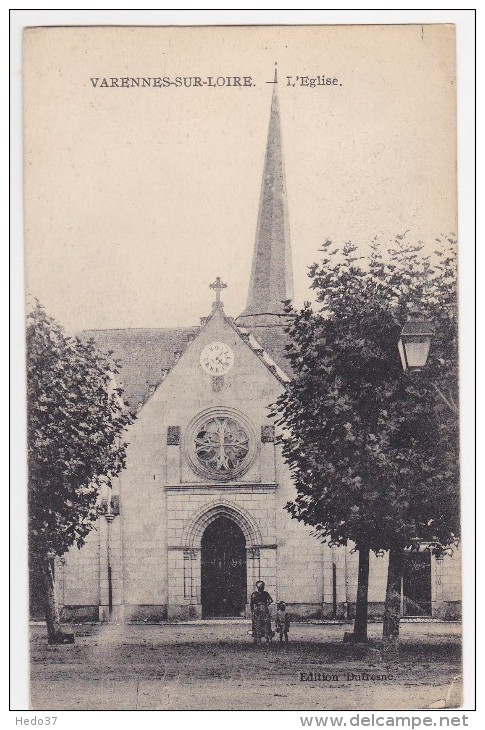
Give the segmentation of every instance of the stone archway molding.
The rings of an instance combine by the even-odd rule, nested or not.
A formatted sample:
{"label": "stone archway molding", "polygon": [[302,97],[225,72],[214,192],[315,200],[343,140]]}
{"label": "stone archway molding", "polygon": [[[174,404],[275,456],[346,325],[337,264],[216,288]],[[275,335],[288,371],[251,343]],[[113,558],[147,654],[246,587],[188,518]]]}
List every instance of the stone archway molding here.
{"label": "stone archway molding", "polygon": [[248,512],[235,503],[224,500],[217,500],[202,507],[194,514],[185,529],[182,540],[182,544],[185,549],[200,549],[202,537],[205,530],[213,521],[222,516],[232,519],[240,528],[245,536],[246,544],[246,548],[256,548],[262,546],[262,540],[260,530]]}

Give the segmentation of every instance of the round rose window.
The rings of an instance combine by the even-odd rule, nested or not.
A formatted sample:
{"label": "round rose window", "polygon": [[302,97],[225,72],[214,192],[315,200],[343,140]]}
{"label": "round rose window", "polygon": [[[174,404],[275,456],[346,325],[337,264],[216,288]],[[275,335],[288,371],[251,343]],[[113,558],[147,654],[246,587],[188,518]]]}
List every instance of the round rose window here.
{"label": "round rose window", "polygon": [[253,456],[251,445],[255,442],[251,437],[251,427],[230,412],[208,414],[198,417],[192,426],[189,445],[189,456],[193,466],[197,471],[205,476],[225,480],[238,476],[248,468],[252,462]]}

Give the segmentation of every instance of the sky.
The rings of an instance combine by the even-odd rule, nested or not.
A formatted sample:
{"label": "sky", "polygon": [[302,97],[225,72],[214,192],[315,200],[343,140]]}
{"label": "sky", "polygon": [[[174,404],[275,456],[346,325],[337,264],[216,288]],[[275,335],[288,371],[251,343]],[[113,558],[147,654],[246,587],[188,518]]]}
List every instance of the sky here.
{"label": "sky", "polygon": [[[443,25],[401,26],[224,27],[220,28],[52,28],[28,30],[24,42],[25,205],[26,287],[69,332],[98,328],[191,326],[209,313],[214,295],[208,285],[219,275],[229,286],[222,294],[227,314],[237,317],[246,305],[271,98],[275,61],[277,65],[296,305],[311,297],[307,272],[326,238],[338,244],[351,240],[364,250],[375,236],[385,243],[402,233],[432,249],[438,236],[456,231],[455,68],[453,27]],[[251,87],[94,88],[91,78],[251,76]],[[309,86],[300,84],[302,76],[336,78],[336,84]]]}

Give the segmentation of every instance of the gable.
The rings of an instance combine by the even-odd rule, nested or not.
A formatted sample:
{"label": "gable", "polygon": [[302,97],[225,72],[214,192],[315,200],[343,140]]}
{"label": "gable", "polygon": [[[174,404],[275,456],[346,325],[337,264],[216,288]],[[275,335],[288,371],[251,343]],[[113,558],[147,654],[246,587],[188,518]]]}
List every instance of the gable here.
{"label": "gable", "polygon": [[[118,384],[123,390],[123,399],[135,413],[141,407],[173,368],[188,346],[194,340],[204,327],[197,326],[181,328],[139,328],[104,330],[87,330],[81,333],[82,338],[93,340],[98,349],[105,353],[112,352],[115,359],[119,362],[120,370],[116,378]],[[232,327],[238,336],[243,338],[254,353],[271,372],[273,364],[287,375],[291,375],[291,369],[285,355],[285,348],[288,338],[281,325],[270,325],[249,328],[239,327],[223,315],[226,325]],[[246,336],[251,334],[251,340]],[[211,319],[207,318],[206,323]]]}
{"label": "gable", "polygon": [[262,394],[279,392],[289,378],[274,361],[248,330],[236,326],[232,319],[228,318],[220,311],[216,311],[207,318],[194,339],[189,343],[181,356],[163,381],[163,390],[169,398],[168,391],[172,387],[177,397],[188,397],[189,391],[192,398],[205,398],[208,392],[214,389],[213,378],[218,372],[205,371],[200,362],[203,349],[216,343],[222,343],[230,349],[233,365],[224,375],[223,383],[224,393],[228,398],[244,400],[248,395],[248,387],[252,390],[252,396],[258,391]]}

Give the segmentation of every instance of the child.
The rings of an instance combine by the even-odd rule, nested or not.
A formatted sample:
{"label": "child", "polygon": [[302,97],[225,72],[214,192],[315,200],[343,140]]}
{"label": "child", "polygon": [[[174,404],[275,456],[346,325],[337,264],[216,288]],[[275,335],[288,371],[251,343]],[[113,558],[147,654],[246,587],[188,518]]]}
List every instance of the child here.
{"label": "child", "polygon": [[283,640],[284,635],[286,645],[288,642],[288,635],[290,623],[290,618],[286,611],[286,604],[281,600],[277,605],[276,626],[276,630],[279,634],[280,644]]}

